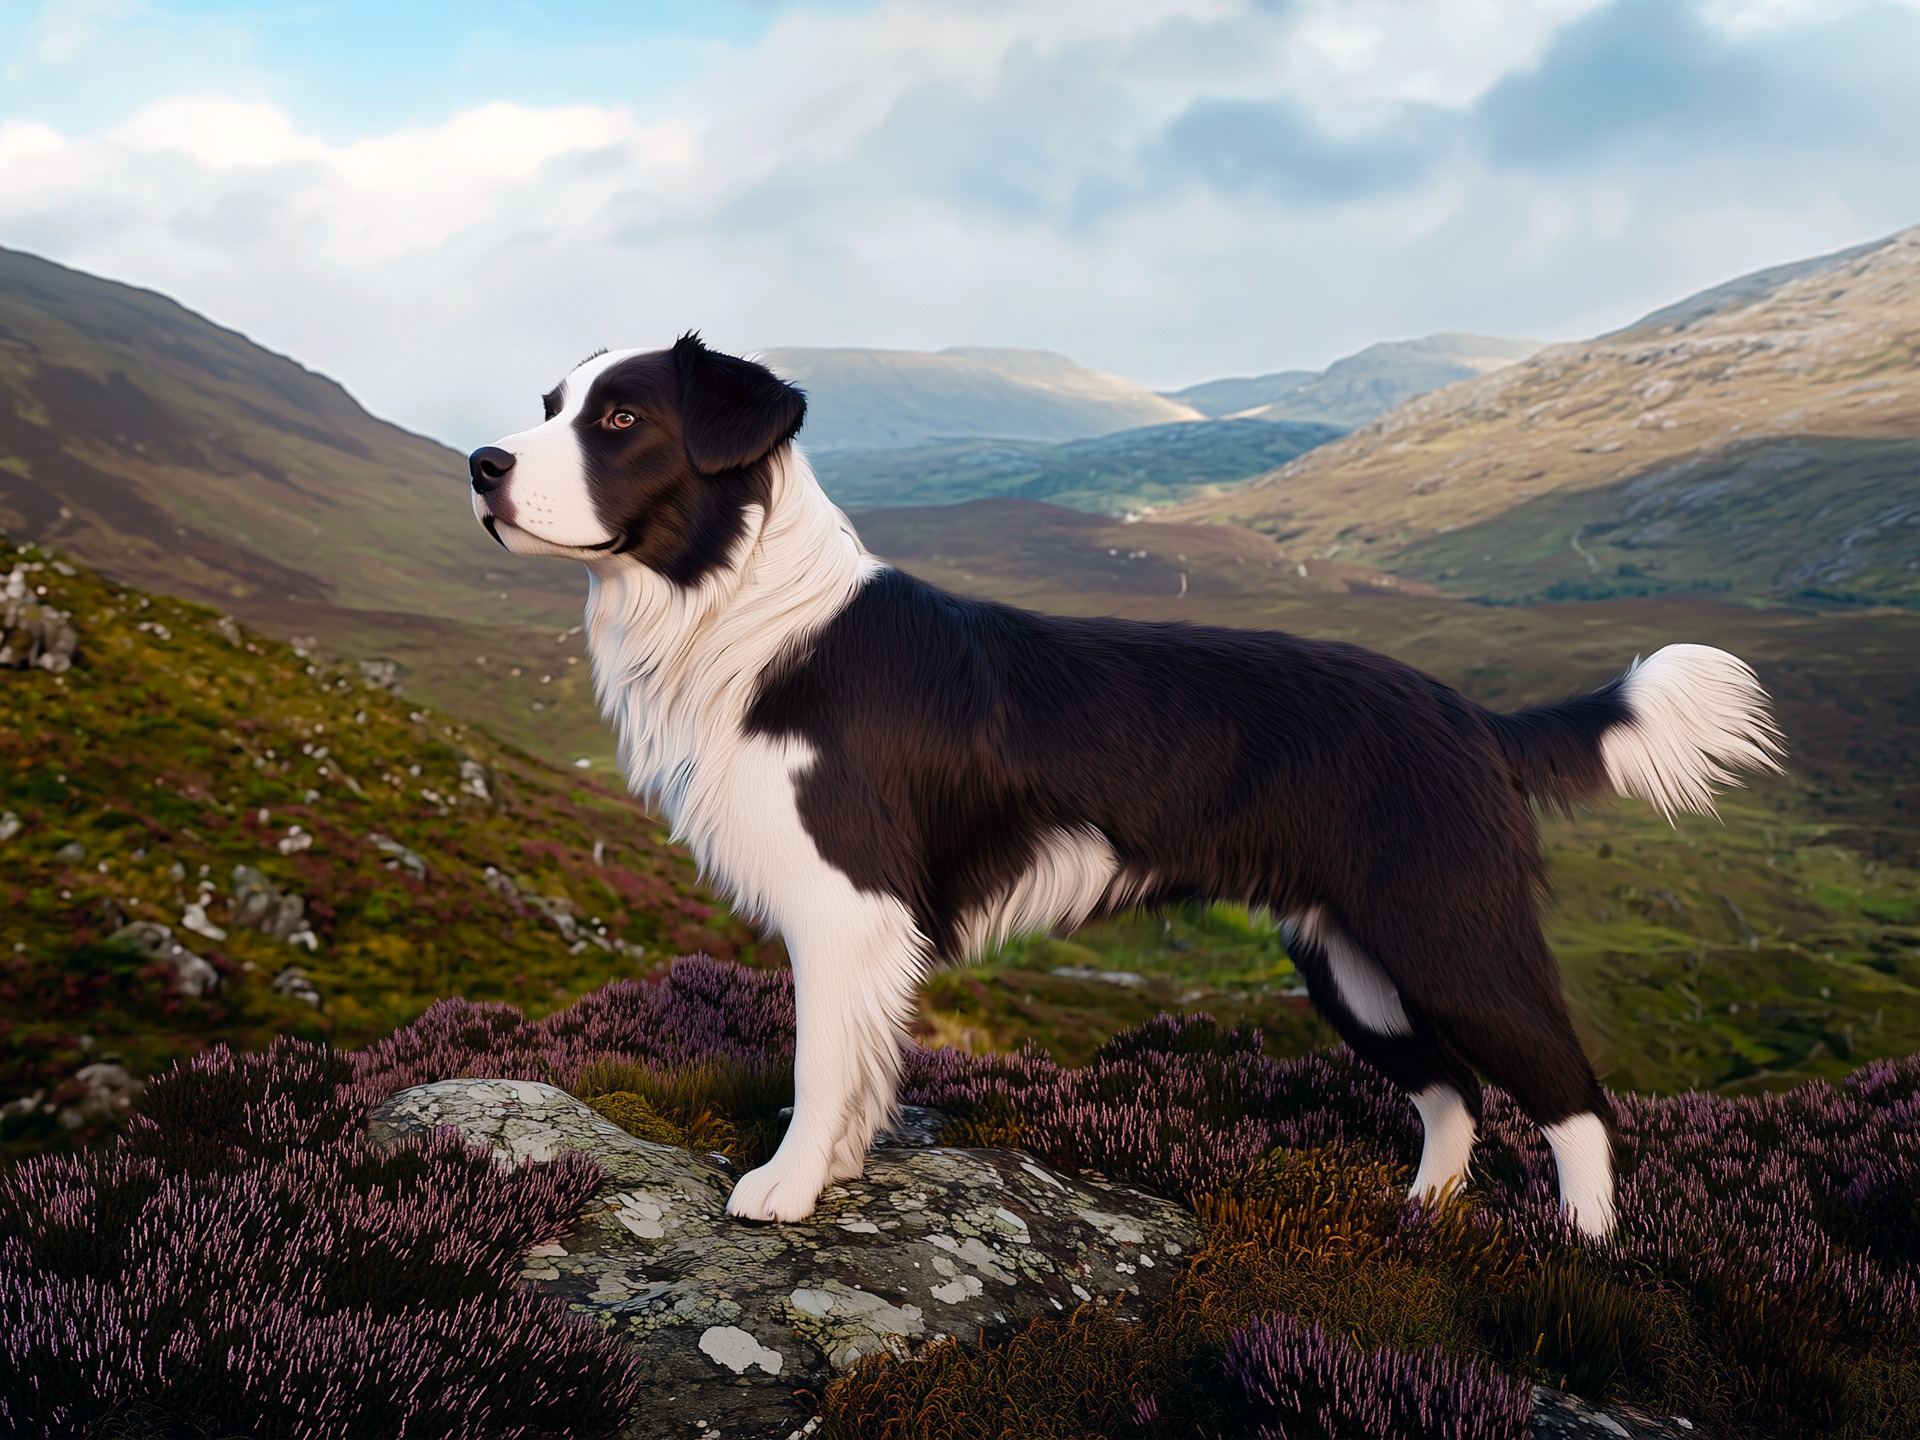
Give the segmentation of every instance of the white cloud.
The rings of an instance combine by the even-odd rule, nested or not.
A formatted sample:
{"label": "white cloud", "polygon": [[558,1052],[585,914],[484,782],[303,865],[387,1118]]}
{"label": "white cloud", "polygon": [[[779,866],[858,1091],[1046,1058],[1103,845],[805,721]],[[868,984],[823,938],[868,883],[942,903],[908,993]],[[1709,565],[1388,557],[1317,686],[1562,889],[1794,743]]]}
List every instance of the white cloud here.
{"label": "white cloud", "polygon": [[1605,0],[1302,0],[1287,53],[1285,75],[1289,88],[1319,110],[1337,115],[1363,102],[1418,103],[1452,107],[1469,105],[1505,74],[1533,64],[1560,27],[1599,7]]}
{"label": "white cloud", "polygon": [[[1233,0],[896,0],[864,14],[782,13],[753,46],[724,50],[676,87],[609,104],[483,103],[381,134],[329,135],[249,77],[231,91],[201,80],[90,133],[22,117],[0,123],[0,241],[161,290],[341,378],[376,410],[464,445],[509,428],[560,370],[594,346],[663,343],[688,326],[739,349],[788,344],[1040,344],[1154,383],[1324,360],[1374,339],[1446,328],[1557,336],[1598,328],[1726,275],[1920,219],[1920,186],[1889,139],[1813,133],[1790,164],[1665,129],[1558,170],[1540,155],[1583,142],[1578,126],[1505,154],[1477,128],[1488,97],[1524,79],[1547,98],[1515,100],[1522,130],[1556,93],[1560,41],[1631,7],[1602,0],[1301,0],[1287,8]],[[1782,15],[1816,0],[1709,0],[1729,44],[1767,46],[1768,84],[1797,64],[1793,27],[1841,22]],[[1305,180],[1261,183],[1275,150],[1309,152]],[[1605,98],[1606,47],[1577,77]],[[1167,139],[1212,146],[1201,165]],[[1222,149],[1221,135],[1251,137],[1244,156]],[[1835,65],[1831,45],[1805,64]]]}

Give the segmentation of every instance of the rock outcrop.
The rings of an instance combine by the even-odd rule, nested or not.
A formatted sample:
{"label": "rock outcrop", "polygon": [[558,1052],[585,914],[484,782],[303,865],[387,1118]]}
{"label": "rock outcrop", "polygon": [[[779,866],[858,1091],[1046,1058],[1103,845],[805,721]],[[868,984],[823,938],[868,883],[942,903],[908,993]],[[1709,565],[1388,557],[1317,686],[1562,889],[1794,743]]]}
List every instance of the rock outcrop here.
{"label": "rock outcrop", "polygon": [[[460,1131],[510,1166],[579,1151],[599,1163],[604,1179],[570,1234],[526,1254],[522,1278],[604,1329],[631,1341],[645,1359],[651,1385],[621,1433],[623,1440],[685,1435],[800,1440],[814,1430],[806,1400],[862,1359],[883,1352],[913,1357],[935,1340],[1009,1329],[1100,1296],[1126,1309],[1164,1294],[1199,1239],[1193,1216],[1165,1200],[1098,1179],[1068,1177],[1019,1152],[939,1147],[939,1113],[908,1106],[894,1134],[882,1136],[861,1179],[829,1187],[811,1219],[796,1225],[750,1225],[725,1216],[724,1203],[736,1175],[725,1159],[637,1138],[560,1089],[525,1080],[455,1079],[399,1091],[372,1112],[369,1137],[388,1146],[444,1126]],[[1538,1440],[1707,1440],[1687,1419],[1596,1407],[1562,1392],[1535,1387],[1532,1432]]]}
{"label": "rock outcrop", "polygon": [[579,1150],[599,1162],[606,1178],[571,1234],[527,1256],[524,1278],[642,1348],[655,1382],[626,1435],[785,1436],[807,1425],[808,1413],[792,1392],[817,1392],[860,1359],[884,1351],[912,1355],[937,1338],[1005,1329],[1036,1315],[1066,1311],[1098,1294],[1125,1306],[1163,1293],[1197,1237],[1193,1217],[1169,1202],[1117,1185],[1058,1175],[1027,1156],[1007,1151],[938,1148],[936,1118],[919,1111],[870,1155],[864,1178],[830,1187],[810,1221],[794,1225],[748,1225],[723,1214],[734,1174],[723,1162],[633,1137],[563,1091],[526,1080],[453,1080],[402,1091],[376,1108],[369,1131],[387,1143],[441,1126],[457,1127],[511,1165]]}
{"label": "rock outcrop", "polygon": [[77,633],[73,625],[71,613],[40,602],[37,596],[46,594],[46,586],[33,587],[29,576],[46,568],[43,563],[18,562],[0,583],[0,668],[42,668],[58,675],[71,668],[77,647]]}

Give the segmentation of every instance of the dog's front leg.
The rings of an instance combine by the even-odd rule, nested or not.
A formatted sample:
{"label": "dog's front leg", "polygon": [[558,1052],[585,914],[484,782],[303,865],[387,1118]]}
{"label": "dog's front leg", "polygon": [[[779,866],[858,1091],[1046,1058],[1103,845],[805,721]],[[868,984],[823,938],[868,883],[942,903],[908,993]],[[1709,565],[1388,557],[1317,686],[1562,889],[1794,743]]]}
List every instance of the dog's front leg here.
{"label": "dog's front leg", "polygon": [[794,1114],[785,1138],[768,1164],[741,1177],[726,1207],[731,1214],[754,1221],[798,1221],[811,1212],[821,1190],[833,1180],[858,1177],[874,1131],[892,1110],[900,1076],[902,1037],[915,986],[923,970],[923,945],[906,911],[897,901],[854,891],[849,885],[826,925],[789,925],[784,935],[793,960],[797,1026]]}

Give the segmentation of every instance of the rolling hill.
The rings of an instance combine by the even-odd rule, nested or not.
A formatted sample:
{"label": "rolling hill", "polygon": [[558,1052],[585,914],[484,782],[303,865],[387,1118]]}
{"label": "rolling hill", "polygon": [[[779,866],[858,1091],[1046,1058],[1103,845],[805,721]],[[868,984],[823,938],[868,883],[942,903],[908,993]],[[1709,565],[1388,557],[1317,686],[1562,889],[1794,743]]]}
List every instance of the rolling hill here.
{"label": "rolling hill", "polygon": [[472,522],[464,500],[464,457],[370,415],[336,384],[156,294],[71,270],[20,252],[0,250],[0,526],[68,551],[125,583],[222,607],[271,635],[312,637],[322,651],[345,660],[387,657],[406,667],[409,690],[551,760],[611,762],[611,745],[573,666],[585,581],[571,566],[511,563]]}
{"label": "rolling hill", "polygon": [[949,504],[996,496],[1035,499],[1089,512],[1116,515],[1171,503],[1263,473],[1345,433],[1335,426],[1235,418],[1156,425],[1058,444],[1008,440],[952,440],[901,449],[815,451],[809,456],[826,490],[842,507],[863,508]]}
{"label": "rolling hill", "polygon": [[1410,398],[1523,360],[1543,347],[1537,341],[1445,333],[1408,341],[1377,343],[1333,363],[1324,371],[1285,371],[1259,376],[1220,379],[1165,393],[1168,399],[1190,405],[1209,417],[1243,416],[1274,421],[1301,421],[1335,425],[1349,429],[1374,419]]}
{"label": "rolling hill", "polygon": [[1595,597],[1706,589],[1908,605],[1920,604],[1920,227],[1830,257],[1783,266],[1713,288],[1592,341],[1553,347],[1497,372],[1426,395],[1244,487],[1177,506],[1167,518],[1235,522],[1274,535],[1288,555],[1358,560],[1467,595],[1500,600]]}
{"label": "rolling hill", "polygon": [[1035,350],[963,347],[931,352],[851,348],[792,348],[763,351],[757,358],[807,391],[810,410],[802,437],[810,450],[910,447],[938,439],[978,438],[1065,441],[1151,425],[1202,418],[1199,411],[1120,378],[1091,370],[1061,355]]}

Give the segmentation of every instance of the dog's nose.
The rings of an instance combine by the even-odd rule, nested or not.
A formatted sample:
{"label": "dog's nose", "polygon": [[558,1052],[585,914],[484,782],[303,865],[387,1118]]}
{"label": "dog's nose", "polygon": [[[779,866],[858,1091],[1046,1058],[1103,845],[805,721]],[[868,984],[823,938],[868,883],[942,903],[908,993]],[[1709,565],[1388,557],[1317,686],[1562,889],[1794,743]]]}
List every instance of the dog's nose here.
{"label": "dog's nose", "polygon": [[512,453],[495,446],[485,446],[472,453],[469,462],[472,487],[476,493],[485,495],[500,487],[508,479],[517,459]]}

